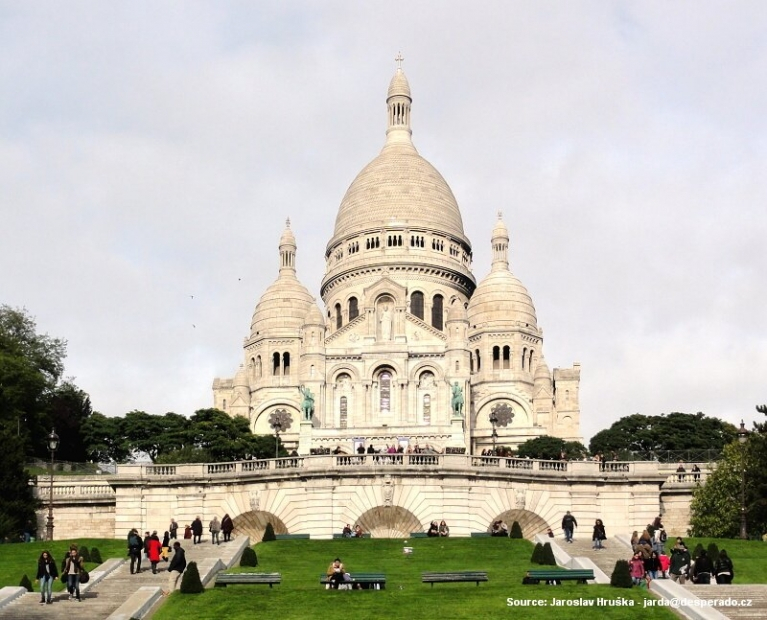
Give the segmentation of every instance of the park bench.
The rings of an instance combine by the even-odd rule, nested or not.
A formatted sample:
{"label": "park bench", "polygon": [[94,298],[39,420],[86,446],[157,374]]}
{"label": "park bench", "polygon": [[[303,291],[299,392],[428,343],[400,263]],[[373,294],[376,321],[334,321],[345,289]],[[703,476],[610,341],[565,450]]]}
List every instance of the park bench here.
{"label": "park bench", "polygon": [[272,588],[273,584],[281,584],[281,573],[218,573],[216,576],[215,587],[225,587],[228,585],[244,585],[267,584]]}
{"label": "park bench", "polygon": [[489,532],[471,532],[470,537],[475,538],[489,537],[491,536]]}
{"label": "park bench", "polygon": [[538,584],[542,581],[549,584],[553,583],[556,584],[562,581],[576,581],[584,584],[590,580],[594,580],[594,572],[590,569],[538,569],[528,571],[523,580],[523,584],[528,585],[534,585]]}
{"label": "park bench", "polygon": [[427,538],[428,536],[426,532],[411,532],[410,534],[410,538]]}
{"label": "park bench", "polygon": [[276,540],[302,539],[309,539],[311,534],[276,534],[275,537]]}
{"label": "park bench", "polygon": [[[385,589],[386,577],[384,573],[365,573],[358,572],[349,574],[352,580],[344,584],[349,585],[354,589],[374,589],[376,590]],[[328,575],[324,574],[320,576],[320,584],[328,586],[329,582]]]}
{"label": "park bench", "polygon": [[[365,532],[360,536],[350,536],[349,538],[371,538],[371,534],[369,532]],[[341,533],[335,533],[332,535],[333,539],[340,539],[347,538],[346,536],[345,536]]]}
{"label": "park bench", "polygon": [[430,583],[432,587],[436,583],[471,582],[476,582],[477,587],[481,581],[488,581],[487,571],[456,571],[454,572],[428,572],[422,573],[422,583]]}

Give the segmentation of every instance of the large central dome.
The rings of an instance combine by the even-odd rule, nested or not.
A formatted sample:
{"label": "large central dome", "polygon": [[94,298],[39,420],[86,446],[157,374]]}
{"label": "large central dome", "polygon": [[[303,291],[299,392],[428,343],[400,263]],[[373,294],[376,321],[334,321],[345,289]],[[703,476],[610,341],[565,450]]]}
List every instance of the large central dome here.
{"label": "large central dome", "polygon": [[365,231],[394,225],[437,231],[467,243],[458,204],[448,184],[439,172],[418,153],[411,140],[410,117],[411,96],[408,82],[400,67],[392,79],[388,90],[387,103],[389,114],[386,144],[379,155],[360,172],[349,187],[338,210],[333,238],[330,246],[341,239]]}

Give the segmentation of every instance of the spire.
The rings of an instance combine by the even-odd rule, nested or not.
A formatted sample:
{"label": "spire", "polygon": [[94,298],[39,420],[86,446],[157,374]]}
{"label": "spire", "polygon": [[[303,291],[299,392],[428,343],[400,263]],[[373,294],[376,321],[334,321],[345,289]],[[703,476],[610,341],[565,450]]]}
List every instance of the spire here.
{"label": "spire", "polygon": [[509,269],[508,255],[509,239],[508,231],[502,219],[502,212],[498,211],[498,221],[493,229],[491,238],[492,252],[492,271],[505,270]]}
{"label": "spire", "polygon": [[280,239],[279,245],[280,261],[280,275],[287,273],[291,273],[295,275],[295,257],[297,248],[295,238],[290,226],[290,219],[286,218],[286,227]]}
{"label": "spire", "polygon": [[397,69],[390,83],[387,95],[387,111],[388,115],[387,144],[411,144],[411,137],[410,116],[412,100],[408,81],[402,69],[402,63],[404,59],[399,52],[396,58]]}

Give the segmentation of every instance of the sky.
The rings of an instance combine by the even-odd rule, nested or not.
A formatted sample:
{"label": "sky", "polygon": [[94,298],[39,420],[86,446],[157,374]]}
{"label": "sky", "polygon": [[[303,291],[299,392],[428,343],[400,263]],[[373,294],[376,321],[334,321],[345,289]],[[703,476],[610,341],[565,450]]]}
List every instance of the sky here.
{"label": "sky", "polygon": [[530,291],[544,335],[544,353],[551,368],[581,363],[581,421],[585,440],[625,415],[701,411],[736,424],[764,419],[753,407],[767,400],[767,2],[401,1],[33,2],[0,0],[0,303],[27,310],[43,333],[69,341],[65,374],[91,396],[93,409],[112,416],[136,410],[187,414],[212,405],[212,378],[232,376],[243,359],[242,348],[258,298],[278,275],[278,240],[288,217],[296,237],[298,277],[317,298],[337,209],[348,186],[385,143],[385,93],[400,51],[413,96],[413,140],[420,153],[442,173],[457,198],[474,252],[474,274],[479,282],[490,270],[490,234],[500,210],[510,231],[510,267]]}

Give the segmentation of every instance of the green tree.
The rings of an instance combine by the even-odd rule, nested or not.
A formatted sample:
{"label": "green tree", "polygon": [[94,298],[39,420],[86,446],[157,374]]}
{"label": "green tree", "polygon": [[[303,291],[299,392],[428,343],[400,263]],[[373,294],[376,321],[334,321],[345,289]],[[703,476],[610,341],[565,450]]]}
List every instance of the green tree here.
{"label": "green tree", "polygon": [[624,417],[612,424],[610,428],[602,430],[592,437],[589,447],[592,454],[601,453],[607,455],[614,453],[637,452],[649,455],[666,451],[689,450],[719,450],[735,439],[737,431],[734,426],[715,417],[709,417],[700,412],[693,414],[675,412],[667,415],[648,416],[636,414]]}
{"label": "green tree", "polygon": [[92,413],[90,397],[70,380],[66,380],[55,388],[49,399],[49,416],[50,424],[56,431],[60,438],[59,448],[56,454],[56,458],[63,461],[84,462],[88,459],[82,428]]}
{"label": "green tree", "polygon": [[39,503],[33,496],[32,488],[29,484],[30,477],[25,470],[25,458],[23,445],[16,436],[16,429],[10,430],[6,427],[0,426],[0,483],[0,540],[7,538],[18,540],[18,535],[26,526],[33,532],[36,521],[35,511]]}
{"label": "green tree", "polygon": [[86,460],[97,462],[124,462],[130,454],[130,450],[123,436],[122,425],[123,418],[109,417],[97,412],[95,412],[83,422],[81,430],[86,452]]}
{"label": "green tree", "polygon": [[142,411],[135,410],[126,414],[122,421],[121,426],[125,444],[131,454],[144,453],[154,462],[156,458],[163,448],[163,424],[161,416],[152,415]]}
{"label": "green tree", "polygon": [[528,440],[520,445],[518,449],[518,456],[522,458],[527,458],[557,460],[561,458],[563,452],[566,458],[573,459],[581,459],[587,452],[585,446],[579,442],[566,442],[560,438],[545,435],[532,439]]}

